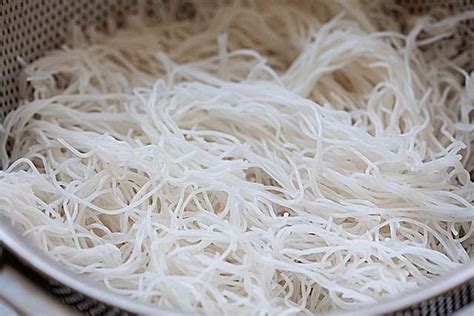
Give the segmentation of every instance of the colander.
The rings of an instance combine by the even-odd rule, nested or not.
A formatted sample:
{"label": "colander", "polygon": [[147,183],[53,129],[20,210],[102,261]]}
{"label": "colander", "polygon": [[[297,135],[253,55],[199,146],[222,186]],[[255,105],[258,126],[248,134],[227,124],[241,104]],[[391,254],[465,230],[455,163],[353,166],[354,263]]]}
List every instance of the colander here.
{"label": "colander", "polygon": [[[0,0],[0,49],[1,55],[0,74],[0,121],[20,104],[20,75],[23,61],[30,62],[40,57],[47,51],[58,47],[67,42],[68,26],[73,23],[85,28],[93,25],[99,29],[105,28],[108,19],[114,19],[120,27],[127,14],[144,14],[153,18],[157,8],[172,1],[178,1],[176,14],[181,18],[189,17],[192,13],[192,4],[184,0],[155,1],[149,0]],[[35,280],[64,302],[87,314],[98,315],[149,314],[174,315],[179,313],[157,308],[151,305],[137,302],[115,294],[72,273],[64,267],[51,260],[12,229],[7,218],[0,218],[0,259],[2,246],[12,254],[35,275]],[[464,266],[446,277],[440,278],[414,292],[387,300],[349,313],[364,315],[450,315],[464,306],[474,302],[474,262]],[[404,7],[414,16],[435,12],[441,7],[452,13],[474,9],[474,0],[392,0]],[[462,43],[456,42],[455,51],[468,51],[470,57],[463,66],[468,71],[474,70],[474,19],[461,22],[457,30],[463,39]],[[442,45],[453,45],[446,39]]]}

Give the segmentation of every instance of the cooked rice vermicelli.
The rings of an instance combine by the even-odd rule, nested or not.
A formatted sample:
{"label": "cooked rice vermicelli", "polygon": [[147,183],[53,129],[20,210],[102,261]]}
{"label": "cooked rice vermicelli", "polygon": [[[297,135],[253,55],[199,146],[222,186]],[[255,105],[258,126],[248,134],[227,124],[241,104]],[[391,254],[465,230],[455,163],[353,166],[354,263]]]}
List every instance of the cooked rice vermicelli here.
{"label": "cooked rice vermicelli", "polygon": [[69,45],[48,54],[25,67],[25,99],[28,81],[34,92],[18,109],[8,114],[1,128],[0,212],[50,257],[116,293],[182,311],[222,314],[322,312],[337,309],[350,309],[416,288],[469,262],[473,254],[474,186],[469,173],[474,167],[471,151],[474,138],[474,77],[459,66],[470,56],[466,52],[447,59],[446,47],[434,45],[453,34],[458,22],[474,18],[473,11],[436,20],[428,17],[417,20],[405,36],[395,19],[374,8],[365,11],[363,2],[254,2],[238,1],[211,6],[195,1],[194,18],[182,21],[165,11],[159,24],[149,25],[140,17],[128,17],[126,27],[117,29],[111,21],[108,32],[73,30]]}

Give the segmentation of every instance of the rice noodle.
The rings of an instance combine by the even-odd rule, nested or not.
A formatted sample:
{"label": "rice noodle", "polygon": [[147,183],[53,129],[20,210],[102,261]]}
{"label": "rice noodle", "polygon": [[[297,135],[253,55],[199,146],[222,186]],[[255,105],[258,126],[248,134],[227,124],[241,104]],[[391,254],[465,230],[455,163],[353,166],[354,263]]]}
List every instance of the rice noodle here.
{"label": "rice noodle", "polygon": [[473,254],[474,186],[468,171],[474,167],[471,151],[474,138],[474,74],[463,71],[437,47],[424,53],[420,50],[452,34],[457,22],[474,18],[473,11],[439,21],[420,19],[406,36],[398,31],[396,21],[374,9],[369,16],[358,2],[275,2],[234,2],[213,7],[196,1],[193,20],[178,21],[163,13],[160,25],[148,25],[135,16],[128,19],[126,28],[116,30],[111,22],[109,33],[74,30],[70,46],[54,51],[27,66],[25,74],[34,91],[32,98],[7,116],[1,128],[0,214],[7,216],[28,238],[57,261],[116,292],[163,307],[209,314],[248,314],[308,313],[352,308],[411,290],[468,262]]}

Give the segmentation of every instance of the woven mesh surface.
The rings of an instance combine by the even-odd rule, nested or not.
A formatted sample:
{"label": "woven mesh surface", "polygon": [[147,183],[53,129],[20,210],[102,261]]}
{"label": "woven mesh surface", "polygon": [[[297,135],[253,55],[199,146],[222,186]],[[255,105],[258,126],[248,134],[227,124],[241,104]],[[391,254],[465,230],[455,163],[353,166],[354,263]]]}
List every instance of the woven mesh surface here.
{"label": "woven mesh surface", "polygon": [[393,314],[395,316],[418,316],[416,315],[444,316],[451,315],[466,305],[474,301],[474,278],[454,289],[450,290],[443,294],[405,309],[399,311]]}
{"label": "woven mesh surface", "polygon": [[[72,1],[64,0],[0,0],[0,46],[1,52],[0,59],[0,123],[8,112],[14,110],[20,102],[20,82],[19,75],[22,70],[22,65],[18,60],[18,56],[28,63],[42,56],[45,52],[58,47],[67,42],[68,26],[73,23],[83,27],[94,25],[99,29],[104,28],[108,20],[112,18],[120,25],[125,15],[132,13],[138,13],[139,1],[144,14],[154,16],[153,8],[157,7],[153,0],[76,0]],[[474,302],[474,278],[457,288],[404,310],[399,311],[395,315],[448,315],[470,302]],[[474,9],[474,0],[393,0],[397,3],[405,7],[411,15],[417,15],[435,12],[441,8],[448,9],[451,13]],[[90,314],[103,315],[108,313],[115,314],[120,313],[113,308],[101,304],[91,298],[87,298],[80,293],[76,293],[52,281],[48,281],[52,293],[60,297],[67,303]],[[455,44],[457,51],[470,51],[471,57],[463,67],[469,71],[474,70],[474,20],[463,21],[458,30],[464,41]],[[451,45],[448,38],[442,45]]]}
{"label": "woven mesh surface", "polygon": [[3,249],[0,242],[0,269],[2,265],[8,265],[13,267],[32,282],[37,285],[39,290],[43,289],[47,291],[59,300],[67,305],[71,306],[76,311],[86,315],[103,316],[123,316],[134,315],[128,311],[120,310],[119,308],[105,304],[93,298],[73,290],[52,279],[42,276],[22,262],[17,259],[14,255]]}

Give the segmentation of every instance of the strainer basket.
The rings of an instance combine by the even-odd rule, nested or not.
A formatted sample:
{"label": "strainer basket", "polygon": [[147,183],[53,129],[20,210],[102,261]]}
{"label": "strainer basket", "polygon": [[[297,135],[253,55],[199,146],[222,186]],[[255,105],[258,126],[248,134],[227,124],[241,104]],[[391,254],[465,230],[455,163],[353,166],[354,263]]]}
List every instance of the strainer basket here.
{"label": "strainer basket", "polygon": [[[68,26],[73,23],[82,27],[94,26],[100,29],[105,27],[109,19],[114,19],[120,27],[126,15],[139,13],[154,17],[154,10],[160,5],[166,5],[167,1],[137,0],[0,0],[0,74],[0,121],[20,104],[20,95],[22,60],[28,63],[40,57],[49,50],[59,47],[67,41]],[[0,262],[3,247],[16,257],[16,264],[25,265],[34,279],[63,301],[81,312],[93,315],[151,314],[175,314],[171,311],[159,310],[152,306],[115,295],[75,275],[51,260],[21,237],[10,226],[7,219],[1,217],[0,239]],[[474,301],[474,264],[472,263],[447,276],[434,281],[428,286],[415,292],[388,300],[351,313],[366,315],[390,314],[395,315],[449,315]],[[403,6],[414,16],[431,12],[442,7],[453,13],[474,9],[474,0],[398,0],[397,3]],[[463,38],[462,43],[456,43],[458,51],[468,51],[470,57],[462,67],[471,72],[474,68],[474,19],[461,22],[457,30]],[[179,2],[177,6],[180,18],[185,18],[190,15],[189,4],[184,0],[169,0]],[[448,38],[445,45],[450,45]]]}

